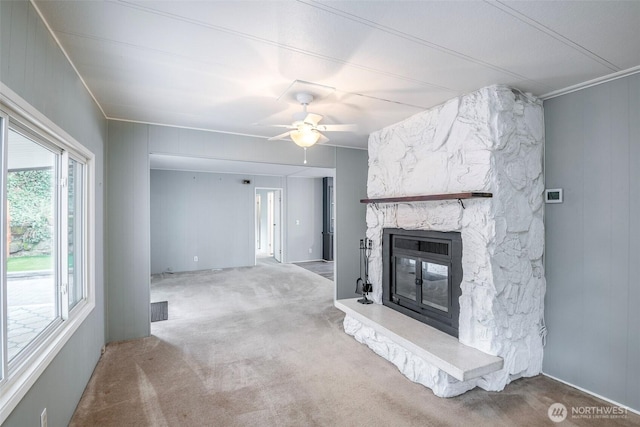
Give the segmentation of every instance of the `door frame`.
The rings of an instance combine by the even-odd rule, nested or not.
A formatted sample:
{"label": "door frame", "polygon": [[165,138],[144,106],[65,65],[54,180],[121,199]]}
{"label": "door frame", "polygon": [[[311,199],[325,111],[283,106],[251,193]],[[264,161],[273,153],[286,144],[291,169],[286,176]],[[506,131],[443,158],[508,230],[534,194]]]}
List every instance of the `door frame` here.
{"label": "door frame", "polygon": [[[259,191],[273,191],[275,195],[279,195],[279,197],[274,197],[274,213],[279,212],[277,220],[280,225],[279,232],[274,233],[274,257],[278,262],[283,263],[286,249],[284,239],[284,228],[285,224],[284,219],[284,211],[283,207],[284,189],[281,187],[254,187],[254,198],[253,209],[254,215],[253,228],[254,240],[253,238],[254,254],[254,265],[257,265],[256,239],[257,239],[256,233],[259,213],[257,211],[255,204],[256,197]],[[275,249],[277,246],[275,242],[276,238],[279,240],[280,254],[280,259],[276,256]],[[265,203],[261,203],[261,208],[264,208]],[[276,203],[279,207],[279,210],[275,208]],[[271,223],[269,226],[273,226]]]}

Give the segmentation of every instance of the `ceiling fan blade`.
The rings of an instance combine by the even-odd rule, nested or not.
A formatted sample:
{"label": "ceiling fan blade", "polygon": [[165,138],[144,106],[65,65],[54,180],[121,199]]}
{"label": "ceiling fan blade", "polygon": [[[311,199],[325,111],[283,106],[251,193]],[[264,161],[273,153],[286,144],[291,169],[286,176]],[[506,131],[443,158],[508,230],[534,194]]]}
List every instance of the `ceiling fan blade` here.
{"label": "ceiling fan blade", "polygon": [[286,138],[290,133],[290,131],[287,131],[287,132],[277,135],[273,137],[268,138],[268,141],[278,140]]}
{"label": "ceiling fan blade", "polygon": [[354,124],[330,124],[328,125],[321,125],[317,126],[317,129],[323,131],[332,132],[330,131],[339,132],[352,132],[357,130],[358,129],[358,125]]}
{"label": "ceiling fan blade", "polygon": [[303,121],[306,123],[311,123],[315,126],[317,126],[318,122],[322,120],[323,116],[318,114],[312,113],[308,113],[304,119]]}
{"label": "ceiling fan blade", "polygon": [[320,136],[317,142],[319,144],[325,143],[329,141],[330,139],[325,136],[324,135],[320,133]]}

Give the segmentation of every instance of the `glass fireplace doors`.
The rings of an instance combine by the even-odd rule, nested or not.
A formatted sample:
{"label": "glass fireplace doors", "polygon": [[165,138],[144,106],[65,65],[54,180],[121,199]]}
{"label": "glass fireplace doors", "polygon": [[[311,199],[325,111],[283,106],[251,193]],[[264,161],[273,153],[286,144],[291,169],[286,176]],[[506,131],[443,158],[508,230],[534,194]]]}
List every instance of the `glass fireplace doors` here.
{"label": "glass fireplace doors", "polygon": [[384,264],[383,281],[383,304],[437,328],[453,336],[457,336],[459,310],[460,284],[462,275],[461,262],[461,241],[459,233],[450,233],[393,229],[385,229],[383,235],[383,260]]}

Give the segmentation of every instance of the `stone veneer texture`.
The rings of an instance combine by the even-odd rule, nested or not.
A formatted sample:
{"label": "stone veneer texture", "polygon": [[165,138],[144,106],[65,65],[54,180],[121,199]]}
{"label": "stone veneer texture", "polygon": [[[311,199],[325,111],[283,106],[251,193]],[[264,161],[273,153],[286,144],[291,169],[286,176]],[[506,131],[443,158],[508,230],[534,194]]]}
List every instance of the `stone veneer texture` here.
{"label": "stone veneer texture", "polygon": [[505,86],[491,86],[457,98],[369,135],[369,156],[368,197],[373,198],[476,191],[493,192],[493,198],[464,200],[464,209],[458,200],[369,205],[367,209],[367,236],[375,242],[370,264],[370,279],[373,286],[372,298],[377,304],[382,302],[382,228],[394,228],[461,232],[463,245],[463,274],[460,304],[459,342],[504,359],[504,369],[481,378],[461,382],[418,358],[349,316],[345,320],[345,331],[396,365],[407,377],[432,389],[436,395],[448,397],[460,394],[476,386],[493,391],[502,390],[512,379],[541,373],[543,350],[541,336],[545,282],[542,258],[544,246],[543,205],[544,184],[542,167],[544,132],[542,103]]}

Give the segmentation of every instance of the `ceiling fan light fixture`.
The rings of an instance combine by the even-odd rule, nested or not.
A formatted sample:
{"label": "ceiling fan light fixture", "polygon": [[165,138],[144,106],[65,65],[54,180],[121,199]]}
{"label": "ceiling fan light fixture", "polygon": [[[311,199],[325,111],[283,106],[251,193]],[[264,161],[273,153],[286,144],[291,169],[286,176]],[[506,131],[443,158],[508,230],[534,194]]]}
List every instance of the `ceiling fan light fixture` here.
{"label": "ceiling fan light fixture", "polygon": [[320,134],[317,130],[308,128],[304,128],[300,129],[295,129],[290,132],[290,136],[294,143],[301,147],[306,148],[313,146],[320,138]]}

